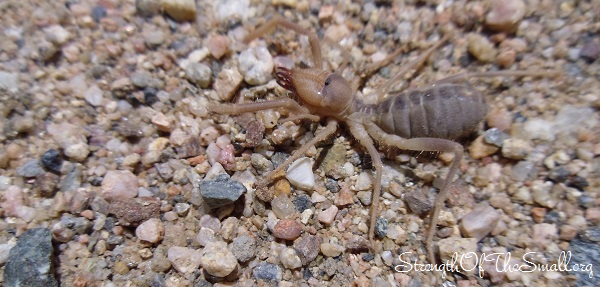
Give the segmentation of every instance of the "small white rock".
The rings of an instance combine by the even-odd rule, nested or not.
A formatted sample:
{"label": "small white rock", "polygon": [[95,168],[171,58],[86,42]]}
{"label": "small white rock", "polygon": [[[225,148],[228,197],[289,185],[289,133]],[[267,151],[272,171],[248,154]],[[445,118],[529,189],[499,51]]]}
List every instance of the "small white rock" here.
{"label": "small white rock", "polygon": [[301,260],[294,249],[289,247],[287,248],[283,248],[280,252],[280,260],[284,267],[288,268],[289,269],[294,269],[298,268],[302,266]]}
{"label": "small white rock", "polygon": [[334,205],[331,206],[325,210],[321,211],[318,216],[318,220],[322,223],[326,224],[330,224],[333,222],[338,211],[338,208]]}
{"label": "small white rock", "polygon": [[371,176],[366,172],[361,172],[358,177],[355,184],[355,188],[357,191],[361,191],[368,190],[372,187],[372,183]]}
{"label": "small white rock", "polygon": [[152,243],[157,243],[163,239],[165,229],[160,219],[156,218],[151,218],[141,224],[137,227],[135,232],[137,237],[141,240],[146,241]]}
{"label": "small white rock", "polygon": [[200,265],[200,261],[202,257],[202,252],[192,249],[184,247],[175,246],[168,249],[167,255],[168,259],[176,270],[181,273],[186,274],[190,274],[198,269]]}
{"label": "small white rock", "polygon": [[312,164],[311,160],[307,157],[302,157],[293,162],[287,170],[286,177],[291,184],[298,188],[306,190],[313,190],[315,183],[314,175],[312,169]]}
{"label": "small white rock", "polygon": [[243,75],[246,82],[251,85],[261,85],[267,83],[271,78],[271,74],[273,70],[274,66],[272,57],[267,48],[263,46],[259,46],[257,47],[252,47],[242,52],[239,57],[239,72]]}
{"label": "small white rock", "polygon": [[465,237],[475,238],[479,240],[488,235],[494,228],[498,222],[500,218],[500,212],[489,205],[486,204],[478,206],[473,210],[462,217],[460,227],[461,231]]}

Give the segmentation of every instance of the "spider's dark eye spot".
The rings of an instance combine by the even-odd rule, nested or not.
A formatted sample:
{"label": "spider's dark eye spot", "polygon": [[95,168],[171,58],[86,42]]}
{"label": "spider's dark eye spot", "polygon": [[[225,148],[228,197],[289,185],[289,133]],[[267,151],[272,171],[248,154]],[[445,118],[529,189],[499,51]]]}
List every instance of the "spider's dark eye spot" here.
{"label": "spider's dark eye spot", "polygon": [[331,82],[331,78],[329,77],[328,77],[325,82],[325,86],[328,86]]}

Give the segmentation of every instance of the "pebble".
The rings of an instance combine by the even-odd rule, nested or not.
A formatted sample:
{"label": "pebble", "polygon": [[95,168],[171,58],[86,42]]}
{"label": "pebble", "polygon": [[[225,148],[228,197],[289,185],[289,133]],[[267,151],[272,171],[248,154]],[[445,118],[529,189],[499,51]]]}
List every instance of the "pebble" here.
{"label": "pebble", "polygon": [[255,279],[269,281],[274,281],[278,282],[282,280],[282,270],[278,265],[262,261],[255,266],[252,271],[252,275]]}
{"label": "pebble", "polygon": [[460,229],[464,237],[468,237],[475,238],[479,241],[490,233],[495,227],[500,219],[501,212],[486,204],[476,206],[471,212],[466,214],[461,218]]}
{"label": "pebble", "polygon": [[470,156],[474,159],[480,159],[491,155],[495,153],[499,150],[499,147],[495,145],[485,142],[485,135],[481,135],[475,139],[469,146],[469,152]]}
{"label": "pebble", "polygon": [[569,177],[570,174],[568,170],[563,166],[558,166],[556,167],[551,169],[548,173],[548,179],[549,179],[557,183],[565,182]]}
{"label": "pebble", "polygon": [[524,140],[513,138],[505,139],[502,146],[502,155],[505,157],[510,159],[521,160],[527,157],[532,150],[532,148],[528,142]]}
{"label": "pebble", "polygon": [[298,212],[302,212],[306,210],[311,208],[312,206],[311,198],[306,194],[300,194],[293,199],[293,202],[294,206]]}
{"label": "pebble", "polygon": [[266,158],[266,157],[259,153],[253,153],[251,156],[251,163],[252,165],[256,170],[259,175],[264,175],[270,172],[274,169],[273,163]]}
{"label": "pebble", "polygon": [[322,211],[318,214],[318,219],[321,223],[329,225],[333,222],[338,211],[338,207],[334,205],[333,205],[328,208]]}
{"label": "pebble", "polygon": [[162,8],[161,4],[162,0],[137,0],[135,1],[136,11],[137,13],[143,16],[151,16],[159,14]]}
{"label": "pebble", "polygon": [[486,143],[491,144],[498,147],[502,147],[503,141],[509,138],[509,135],[497,128],[491,128],[487,130],[486,130],[483,135],[485,144]]}
{"label": "pebble", "polygon": [[279,256],[281,262],[285,268],[289,269],[293,269],[300,268],[302,265],[301,259],[299,257],[296,252],[293,248],[286,247],[281,250]]}
{"label": "pebble", "polygon": [[314,213],[315,212],[311,209],[307,209],[303,211],[300,216],[301,223],[306,225],[311,218]]}
{"label": "pebble", "polygon": [[524,182],[528,179],[535,169],[535,167],[533,163],[528,161],[519,161],[518,163],[514,165],[511,169],[511,178],[516,181],[520,182]]}
{"label": "pebble", "polygon": [[468,50],[475,58],[481,62],[486,62],[490,63],[495,61],[497,53],[497,51],[492,43],[485,37],[479,34],[471,33],[467,35],[467,40]]}
{"label": "pebble", "polygon": [[[465,255],[469,253],[474,254],[477,250],[477,239],[471,238],[464,238],[450,237],[438,241],[439,251],[441,261],[445,262],[458,254],[458,256]],[[475,266],[477,260],[476,256],[469,257],[465,256],[463,262],[463,266]]]}
{"label": "pebble", "polygon": [[97,107],[102,105],[104,100],[103,91],[98,87],[99,86],[93,85],[86,90],[83,95],[86,102],[92,106]]}
{"label": "pebble", "polygon": [[538,224],[534,224],[532,227],[532,233],[531,237],[534,243],[536,243],[538,247],[543,248],[547,246],[554,240],[558,238],[558,230],[555,224],[543,223]]}
{"label": "pebble", "polygon": [[288,240],[294,240],[299,237],[302,231],[303,226],[299,223],[294,220],[290,219],[280,219],[275,225],[273,229],[273,235],[277,238]]}
{"label": "pebble", "polygon": [[358,235],[352,235],[348,240],[346,244],[346,247],[350,253],[359,253],[364,252],[369,250],[369,245],[370,247],[369,241],[363,237]]}
{"label": "pebble", "polygon": [[174,210],[179,216],[184,217],[187,215],[190,210],[190,204],[186,203],[177,203],[175,206]]}
{"label": "pebble", "polygon": [[211,82],[212,78],[212,72],[209,66],[205,64],[201,63],[190,63],[185,69],[187,79],[191,82],[198,85],[204,89],[208,88]]}
{"label": "pebble", "polygon": [[219,232],[220,233],[222,238],[227,241],[231,241],[235,236],[238,228],[239,220],[235,217],[229,217],[223,221],[222,226]]}
{"label": "pebble", "polygon": [[0,71],[0,88],[2,88],[10,92],[17,92],[19,89],[18,85],[20,76],[19,73],[13,73],[2,71]]}
{"label": "pebble", "polygon": [[336,257],[340,255],[345,249],[344,247],[338,244],[331,243],[327,242],[320,244],[320,249],[322,254],[328,257]]}
{"label": "pebble", "polygon": [[162,7],[167,14],[174,19],[181,22],[186,21],[194,21],[196,17],[196,4],[194,0],[161,0]]}
{"label": "pebble", "polygon": [[349,205],[354,203],[353,194],[351,190],[346,187],[343,187],[340,192],[336,194],[334,200],[334,204],[339,207],[341,207]]}
{"label": "pebble", "polygon": [[118,198],[111,201],[109,207],[109,213],[114,214],[122,226],[136,226],[151,218],[159,218],[160,214],[160,201],[154,197],[141,197],[134,200],[130,199],[122,199]]}
{"label": "pebble", "polygon": [[535,118],[531,118],[526,121],[523,126],[524,134],[528,139],[532,140],[539,139],[541,140],[550,141],[554,139],[556,132],[552,122],[543,119]]}
{"label": "pebble", "polygon": [[358,177],[355,184],[355,189],[358,191],[364,191],[368,190],[372,188],[372,180],[370,175],[366,172],[361,172],[358,176]]}
{"label": "pebble", "polygon": [[201,264],[201,260],[203,259],[201,251],[185,247],[173,246],[168,249],[167,253],[167,257],[170,262],[175,269],[179,272],[187,275],[191,274],[197,270]]}
{"label": "pebble", "polygon": [[57,46],[61,46],[65,44],[69,39],[71,35],[69,31],[63,27],[59,25],[51,25],[51,26],[44,28],[43,31],[47,40],[51,42]]}
{"label": "pebble", "polygon": [[256,254],[256,240],[252,237],[248,235],[243,235],[233,239],[229,246],[229,248],[237,260],[241,263],[247,262],[254,258]]}
{"label": "pebble", "polygon": [[371,204],[372,198],[372,192],[370,191],[359,191],[357,194],[357,198],[360,200],[363,205],[368,206]]}
{"label": "pebble", "polygon": [[411,210],[418,215],[423,215],[429,212],[432,208],[432,204],[428,198],[419,190],[415,190],[405,194],[404,199]]}
{"label": "pebble", "polygon": [[138,180],[136,176],[131,172],[126,170],[110,170],[106,172],[106,173],[102,181],[102,189],[100,195],[106,199],[111,200],[119,198],[133,198],[137,196],[138,192]]}
{"label": "pebble", "polygon": [[215,235],[215,231],[212,229],[205,227],[201,227],[196,237],[196,241],[202,246],[205,246],[210,242],[216,241]]}
{"label": "pebble", "polygon": [[338,179],[347,176],[347,173],[343,167],[343,166],[346,161],[346,149],[343,144],[335,143],[327,152],[319,168],[329,177],[334,179]]}
{"label": "pebble", "polygon": [[317,257],[319,253],[321,243],[321,239],[318,237],[313,235],[307,234],[300,239],[294,242],[294,248],[302,261],[302,265],[308,264],[314,261]]}
{"label": "pebble", "polygon": [[150,218],[138,226],[135,231],[136,236],[141,240],[146,241],[152,243],[157,243],[163,239],[164,235],[164,226],[161,221],[157,218]]}
{"label": "pebble", "polygon": [[220,59],[226,54],[229,52],[230,42],[228,37],[223,35],[215,35],[217,36],[213,36],[209,37],[207,44],[207,47],[211,54],[216,60]]}
{"label": "pebble", "polygon": [[544,207],[553,208],[558,204],[557,200],[551,196],[551,191],[553,186],[552,182],[548,181],[545,182],[540,180],[536,180],[531,182],[530,187],[531,192],[534,202]]}
{"label": "pebble", "polygon": [[525,3],[521,0],[508,0],[504,1],[493,1],[490,9],[485,18],[485,23],[487,27],[495,31],[511,33],[515,31],[519,23],[523,18],[527,10]]}
{"label": "pebble", "polygon": [[210,242],[205,246],[203,251],[201,257],[200,261],[202,266],[207,273],[213,276],[220,277],[225,277],[231,273],[236,269],[237,265],[237,259],[227,247],[226,243],[222,241],[217,241],[213,242]]}
{"label": "pebble", "polygon": [[296,187],[305,190],[313,190],[315,183],[314,172],[313,174],[312,167],[313,165],[311,159],[307,157],[303,157],[294,161],[288,168],[286,172],[286,177],[291,184]]}
{"label": "pebble", "polygon": [[241,52],[238,59],[239,63],[239,71],[243,76],[247,84],[254,85],[261,85],[267,83],[272,77],[271,75],[274,69],[274,65],[272,57],[267,48],[263,46],[259,46],[255,47],[251,47]]}
{"label": "pebble", "polygon": [[43,175],[45,172],[43,168],[42,169],[42,164],[40,160],[36,159],[32,159],[27,161],[23,164],[24,165],[19,166],[16,170],[17,175],[22,177],[31,178]]}
{"label": "pebble", "polygon": [[281,219],[291,218],[295,216],[297,213],[295,209],[295,207],[292,201],[285,195],[282,195],[275,198],[271,201],[271,204],[272,210],[277,217]]}
{"label": "pebble", "polygon": [[577,280],[573,283],[578,286],[600,286],[600,277],[595,274],[592,275],[593,268],[600,265],[600,246],[595,242],[589,242],[579,239],[575,239],[570,242],[570,249],[572,256],[570,260],[571,264],[581,264],[590,270],[586,272],[582,272],[582,269],[569,271],[569,274],[575,276]]}
{"label": "pebble", "polygon": [[[163,30],[151,28],[152,27],[145,27],[142,32],[143,39],[147,46],[152,47],[157,47],[165,43],[165,38],[166,40],[167,34]],[[139,87],[143,87],[150,86],[150,82],[147,82],[141,85],[141,82],[137,81],[135,76],[139,76],[139,73],[134,73],[131,79],[134,84]]]}
{"label": "pebble", "polygon": [[85,160],[90,152],[87,142],[87,137],[88,133],[86,130],[79,126],[65,122],[58,124],[51,123],[47,125],[47,132],[52,135],[54,140],[56,141],[63,150],[66,156],[78,162]]}
{"label": "pebble", "polygon": [[382,238],[386,237],[388,229],[388,220],[382,217],[378,217],[376,222],[375,229],[375,235],[380,238]]}
{"label": "pebble", "polygon": [[6,263],[4,267],[3,282],[5,286],[59,286],[54,274],[55,266],[54,268],[55,260],[51,232],[46,228],[34,228],[26,231],[20,235],[15,246],[11,249]]}
{"label": "pebble", "polygon": [[213,87],[218,96],[218,100],[227,101],[231,100],[231,99],[238,89],[240,85],[244,78],[236,68],[224,68],[218,75],[214,83]]}
{"label": "pebble", "polygon": [[596,60],[600,55],[600,44],[599,42],[594,40],[589,40],[591,41],[586,42],[580,50],[579,53],[579,57],[589,62],[592,62]]}
{"label": "pebble", "polygon": [[234,180],[230,180],[228,175],[218,175],[214,180],[206,180],[200,181],[199,185],[200,193],[208,207],[212,209],[224,206],[234,202],[246,191],[246,187],[242,184]]}

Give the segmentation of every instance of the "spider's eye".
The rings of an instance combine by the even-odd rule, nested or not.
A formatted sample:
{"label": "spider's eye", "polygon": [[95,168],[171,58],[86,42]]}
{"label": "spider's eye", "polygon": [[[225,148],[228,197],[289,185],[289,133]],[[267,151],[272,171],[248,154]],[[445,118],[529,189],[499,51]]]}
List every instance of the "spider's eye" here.
{"label": "spider's eye", "polygon": [[331,82],[331,77],[327,77],[326,81],[325,82],[325,86],[328,86]]}

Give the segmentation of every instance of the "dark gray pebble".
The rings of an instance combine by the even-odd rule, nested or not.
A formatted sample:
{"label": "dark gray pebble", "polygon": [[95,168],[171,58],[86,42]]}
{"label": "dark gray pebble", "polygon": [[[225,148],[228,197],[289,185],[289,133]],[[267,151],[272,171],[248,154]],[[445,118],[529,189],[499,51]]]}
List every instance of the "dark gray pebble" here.
{"label": "dark gray pebble", "polygon": [[312,204],[311,200],[309,196],[305,194],[301,194],[299,195],[293,199],[293,203],[297,211],[302,212],[307,209],[311,208]]}
{"label": "dark gray pebble", "polygon": [[200,181],[199,185],[200,193],[208,207],[212,209],[221,207],[228,204],[235,202],[246,190],[245,186],[239,182],[232,180],[231,181],[227,175],[220,175],[214,180],[208,180]]}
{"label": "dark gray pebble", "polygon": [[34,229],[29,229],[19,236],[16,246],[10,250],[9,257],[4,269],[4,286],[10,287],[23,286],[31,286],[50,287],[59,286],[54,274],[54,252],[50,230],[43,228],[36,228]]}
{"label": "dark gray pebble", "polygon": [[55,149],[49,149],[42,155],[41,160],[43,167],[49,171],[58,174],[60,174],[63,161],[59,151]]}
{"label": "dark gray pebble", "polygon": [[270,263],[265,262],[261,262],[253,269],[252,274],[254,278],[267,281],[280,281],[282,278],[282,270],[278,265]]}
{"label": "dark gray pebble", "polygon": [[24,164],[17,168],[16,172],[18,176],[29,178],[31,178],[43,175],[45,172],[39,159],[33,159],[24,163]]}
{"label": "dark gray pebble", "polygon": [[388,220],[384,218],[380,217],[378,218],[377,219],[375,229],[375,235],[380,238],[384,238],[387,233],[388,225]]}

